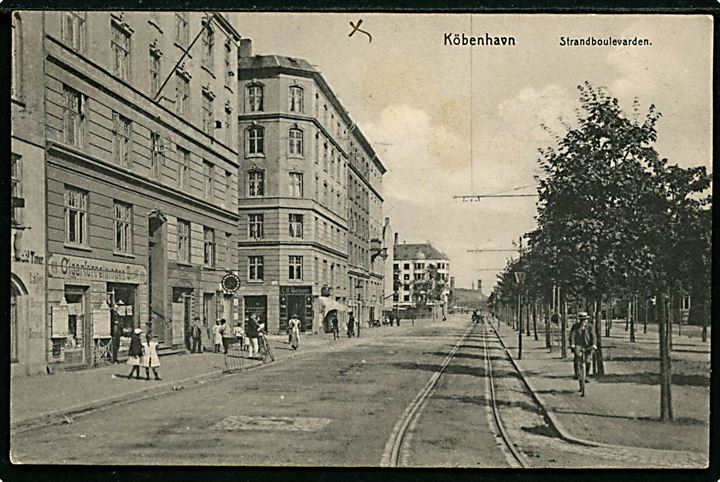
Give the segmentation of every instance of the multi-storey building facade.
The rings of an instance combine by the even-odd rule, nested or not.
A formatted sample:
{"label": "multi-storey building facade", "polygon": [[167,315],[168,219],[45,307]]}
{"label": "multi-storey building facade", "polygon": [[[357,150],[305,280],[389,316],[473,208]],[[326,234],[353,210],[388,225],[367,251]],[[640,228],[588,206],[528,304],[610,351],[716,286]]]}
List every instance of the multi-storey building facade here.
{"label": "multi-storey building facade", "polygon": [[163,346],[182,346],[192,317],[198,316],[210,325],[219,316],[232,320],[233,298],[221,290],[220,277],[236,268],[237,212],[237,124],[234,116],[237,92],[236,62],[239,36],[222,15],[201,13],[95,12],[45,12],[37,22],[44,27],[40,49],[45,63],[37,72],[40,84],[29,96],[44,97],[44,147],[46,225],[40,225],[47,237],[46,360],[49,365],[86,366],[106,352],[112,330],[128,333],[135,326],[154,332]]}
{"label": "multi-storey building facade", "polygon": [[45,183],[45,138],[44,134],[45,108],[43,96],[43,58],[42,54],[43,36],[42,24],[43,12],[14,12],[12,16],[11,141],[10,169],[11,173],[11,262],[9,323],[11,375],[22,375],[44,371],[46,364],[46,344],[45,307],[46,278]]}
{"label": "multi-storey building facade", "polygon": [[[366,189],[363,200],[350,196],[350,190],[361,184],[353,149],[361,143],[368,161],[376,159],[374,153],[320,73],[304,60],[272,55],[252,56],[250,41],[242,40],[239,62],[239,85],[240,187],[239,271],[246,282],[243,288],[243,317],[255,311],[272,332],[284,331],[289,316],[296,315],[301,321],[303,331],[319,325],[316,299],[323,294],[347,306],[355,292],[348,271],[351,266],[362,266],[367,280],[370,272],[369,241],[369,194]],[[351,221],[361,201],[363,206],[364,220]],[[376,198],[380,199],[378,183]]]}
{"label": "multi-storey building facade", "polygon": [[[432,266],[448,288],[443,295],[444,300],[449,292],[450,270],[450,262],[447,256],[432,246],[430,242],[418,244],[398,243],[396,234],[393,268],[394,284],[398,288],[393,295],[393,301],[398,308],[405,309],[413,307],[415,303],[413,285],[415,281],[427,279],[428,267]],[[427,304],[432,305],[432,300]]]}

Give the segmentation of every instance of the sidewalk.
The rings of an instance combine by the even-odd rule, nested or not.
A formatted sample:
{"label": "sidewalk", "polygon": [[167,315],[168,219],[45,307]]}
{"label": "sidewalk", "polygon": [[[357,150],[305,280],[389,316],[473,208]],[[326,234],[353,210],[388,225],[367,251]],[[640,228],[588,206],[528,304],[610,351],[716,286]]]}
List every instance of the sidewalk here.
{"label": "sidewalk", "polygon": [[591,378],[584,398],[578,394],[578,382],[573,378],[572,355],[568,352],[567,360],[562,360],[557,346],[551,354],[545,347],[544,328],[538,327],[539,342],[523,334],[523,360],[517,360],[517,332],[501,321],[499,333],[536,395],[563,435],[599,443],[635,447],[696,452],[707,456],[709,447],[710,363],[710,341],[703,343],[698,336],[674,336],[675,347],[684,351],[672,352],[673,385],[672,390],[672,401],[675,420],[671,422],[659,422],[660,389],[658,383],[659,367],[657,333],[637,334],[637,343],[631,343],[624,329],[613,329],[612,337],[603,339],[605,376],[600,379]]}
{"label": "sidewalk", "polygon": [[[159,371],[162,381],[151,380],[146,382],[143,369],[141,380],[125,378],[130,371],[130,367],[124,363],[79,371],[57,372],[52,375],[39,375],[27,377],[16,377],[11,380],[10,401],[11,427],[19,430],[59,420],[70,420],[73,415],[115,404],[129,402],[211,381],[222,376],[225,369],[225,361],[222,353],[205,352],[201,354],[180,353],[161,357]],[[300,358],[324,351],[332,351],[357,345],[377,337],[400,334],[413,329],[409,322],[399,327],[361,328],[361,338],[348,339],[344,336],[334,342],[331,334],[301,335],[298,351],[288,348],[286,335],[268,336],[277,363],[292,358]],[[246,359],[243,370],[254,368],[262,365],[261,361]],[[431,324],[432,320],[416,320],[415,328]]]}

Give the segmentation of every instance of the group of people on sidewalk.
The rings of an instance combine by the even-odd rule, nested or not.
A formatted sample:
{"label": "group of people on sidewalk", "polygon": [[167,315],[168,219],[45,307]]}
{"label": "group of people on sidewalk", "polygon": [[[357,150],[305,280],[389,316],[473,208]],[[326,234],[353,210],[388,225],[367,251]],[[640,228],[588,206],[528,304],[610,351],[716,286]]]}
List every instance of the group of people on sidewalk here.
{"label": "group of people on sidewalk", "polygon": [[136,328],[131,336],[130,346],[129,347],[127,364],[131,366],[131,371],[127,378],[132,379],[134,373],[137,379],[140,379],[140,368],[144,366],[145,370],[146,380],[150,380],[150,369],[152,369],[155,380],[161,380],[158,371],[160,364],[159,357],[157,351],[158,343],[150,332],[146,334],[144,343],[140,336],[143,332],[141,328]]}

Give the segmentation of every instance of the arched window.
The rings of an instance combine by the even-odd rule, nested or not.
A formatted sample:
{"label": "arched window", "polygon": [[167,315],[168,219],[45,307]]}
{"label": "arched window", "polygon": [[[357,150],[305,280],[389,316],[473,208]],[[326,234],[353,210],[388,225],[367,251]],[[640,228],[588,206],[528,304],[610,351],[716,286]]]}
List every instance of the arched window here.
{"label": "arched window", "polygon": [[247,111],[252,112],[263,112],[263,86],[259,84],[251,84],[246,88],[247,105]]}
{"label": "arched window", "polygon": [[290,128],[289,131],[289,155],[303,156],[303,131],[297,128]]}
{"label": "arched window", "polygon": [[246,148],[246,153],[249,155],[264,155],[264,128],[260,126],[250,126],[245,130]]}
{"label": "arched window", "polygon": [[304,112],[304,92],[302,87],[296,86],[290,86],[289,91],[289,112],[296,112],[300,113]]}

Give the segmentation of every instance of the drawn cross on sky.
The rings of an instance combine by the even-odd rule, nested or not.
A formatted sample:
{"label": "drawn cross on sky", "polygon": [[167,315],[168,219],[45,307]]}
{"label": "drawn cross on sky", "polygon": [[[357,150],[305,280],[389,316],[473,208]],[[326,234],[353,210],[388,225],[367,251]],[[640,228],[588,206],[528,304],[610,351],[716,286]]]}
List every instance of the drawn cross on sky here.
{"label": "drawn cross on sky", "polygon": [[369,39],[369,43],[373,42],[372,41],[372,36],[370,33],[359,28],[363,22],[361,18],[356,25],[351,21],[348,23],[353,27],[353,31],[347,36],[351,37],[353,36],[355,32],[361,32],[367,35]]}

